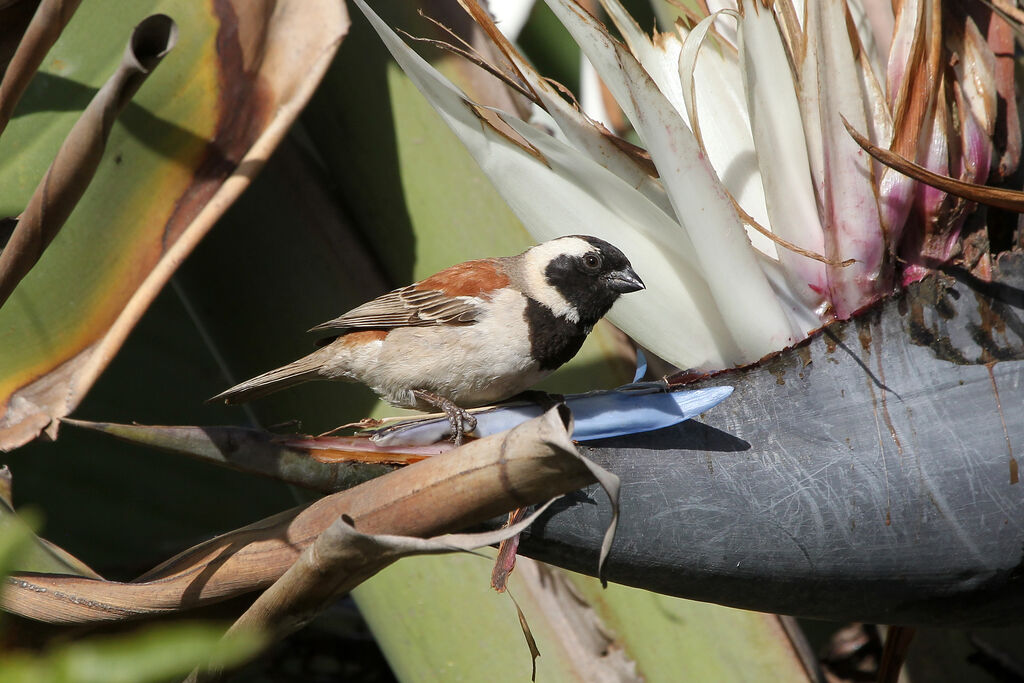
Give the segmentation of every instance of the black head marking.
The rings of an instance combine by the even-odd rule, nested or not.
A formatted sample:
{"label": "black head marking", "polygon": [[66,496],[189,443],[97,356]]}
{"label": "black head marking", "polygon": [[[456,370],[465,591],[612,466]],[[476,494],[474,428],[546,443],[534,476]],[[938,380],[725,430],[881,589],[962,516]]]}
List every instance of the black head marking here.
{"label": "black head marking", "polygon": [[562,317],[555,316],[551,309],[528,296],[524,314],[529,330],[531,346],[531,355],[538,363],[541,370],[552,370],[556,369],[572,358],[578,352],[590,330],[589,326],[574,322]]}
{"label": "black head marking", "polygon": [[588,327],[592,326],[606,314],[622,292],[634,291],[643,287],[626,257],[618,248],[599,238],[588,236],[572,236],[587,242],[595,248],[581,255],[563,254],[553,259],[547,266],[544,273],[547,283],[554,287],[578,312],[580,323]]}

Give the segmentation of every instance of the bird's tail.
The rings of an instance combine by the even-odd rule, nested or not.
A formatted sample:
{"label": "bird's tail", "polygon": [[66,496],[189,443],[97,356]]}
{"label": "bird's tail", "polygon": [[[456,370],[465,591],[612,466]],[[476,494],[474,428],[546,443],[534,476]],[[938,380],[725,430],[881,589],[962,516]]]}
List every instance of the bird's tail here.
{"label": "bird's tail", "polygon": [[325,378],[321,372],[324,360],[322,352],[318,351],[282,367],[267,372],[238,384],[207,400],[208,404],[222,401],[228,404],[237,404],[261,397],[291,386],[313,380]]}

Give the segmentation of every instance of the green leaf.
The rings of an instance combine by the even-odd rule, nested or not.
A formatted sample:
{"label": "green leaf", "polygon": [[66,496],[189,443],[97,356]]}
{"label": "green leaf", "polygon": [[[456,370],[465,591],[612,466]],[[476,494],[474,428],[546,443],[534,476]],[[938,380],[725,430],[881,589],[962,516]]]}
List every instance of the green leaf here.
{"label": "green leaf", "polygon": [[[12,554],[5,567],[0,551],[0,576],[15,571],[28,571],[78,575],[99,578],[99,575],[83,562],[61,548],[35,535],[32,531],[33,526],[30,522],[38,516],[30,510],[27,514],[29,522],[25,520],[26,513],[16,513],[7,501],[0,499],[0,536],[15,539],[19,551]],[[26,535],[29,539],[28,543],[22,544],[20,539]]]}
{"label": "green leaf", "polygon": [[179,624],[142,628],[132,634],[90,639],[54,648],[40,655],[8,654],[0,662],[0,683],[140,683],[180,678],[197,666],[231,667],[240,664],[256,653],[266,640],[263,636],[250,632],[240,632],[222,640],[225,626],[201,623]]}
{"label": "green leaf", "polygon": [[[20,565],[22,555],[30,549],[34,535],[31,528],[35,523],[34,515],[29,514],[26,519],[22,519],[17,523],[4,522],[0,519],[0,581]],[[4,587],[0,582],[0,592]]]}
{"label": "green leaf", "polygon": [[650,672],[672,672],[672,679],[699,681],[756,681],[768,678],[781,681],[805,681],[808,677],[779,621],[779,617],[661,595],[639,589],[613,584],[602,590],[595,580],[576,575],[576,584],[607,625],[619,635],[621,645]]}
{"label": "green leaf", "polygon": [[92,182],[63,229],[0,311],[0,450],[16,447],[35,437],[53,418],[65,415],[77,406],[145,309],[187,253],[249,181],[292,122],[330,61],[348,23],[342,6],[327,0],[316,1],[195,3],[184,0],[152,0],[130,3],[98,0],[74,16],[29,87],[0,143],[0,214],[19,214],[79,113],[118,62],[131,28],[149,13],[164,12],[179,22],[179,44],[130,103],[111,132],[106,152]]}

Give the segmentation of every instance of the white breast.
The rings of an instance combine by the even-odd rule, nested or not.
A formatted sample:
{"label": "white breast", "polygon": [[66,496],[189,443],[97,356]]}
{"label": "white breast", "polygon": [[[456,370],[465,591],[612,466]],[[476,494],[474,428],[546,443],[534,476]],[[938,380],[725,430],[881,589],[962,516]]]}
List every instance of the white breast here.
{"label": "white breast", "polygon": [[351,374],[352,378],[367,384],[390,403],[398,406],[425,409],[411,395],[412,389],[422,389],[448,398],[464,408],[501,401],[531,387],[548,373],[539,371],[531,356],[524,315],[526,300],[522,294],[513,290],[502,290],[492,301],[488,313],[473,325],[396,328],[390,332],[375,354],[378,358],[363,371]]}

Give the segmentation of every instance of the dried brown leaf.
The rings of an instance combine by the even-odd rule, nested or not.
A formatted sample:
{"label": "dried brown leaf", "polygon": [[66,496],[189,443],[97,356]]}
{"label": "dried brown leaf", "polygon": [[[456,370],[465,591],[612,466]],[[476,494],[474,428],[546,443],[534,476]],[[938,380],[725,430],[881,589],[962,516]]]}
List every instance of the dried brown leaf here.
{"label": "dried brown leaf", "polygon": [[[515,566],[517,552],[519,544],[519,536],[515,535],[502,541],[499,545],[491,577],[491,587],[499,593],[506,591],[508,579]],[[524,517],[527,512],[525,508],[518,508],[509,514],[505,527],[515,525]]]}
{"label": "dried brown leaf", "polygon": [[[497,27],[490,15],[476,0],[459,0],[460,4],[495,47],[501,60],[498,64],[492,65],[490,69],[499,70],[509,75],[502,80],[510,79],[520,83],[516,88],[522,95],[548,111],[543,98],[530,83],[530,79],[518,64],[527,64],[516,48]],[[658,174],[646,150],[629,142],[610,131],[601,124],[591,121],[590,123],[617,148],[629,157],[651,177],[657,177]],[[563,94],[577,109],[581,109],[573,94],[561,84],[551,79],[540,77],[546,82]],[[613,107],[618,111],[618,104]]]}
{"label": "dried brown leaf", "polygon": [[[40,574],[18,574],[10,578],[0,600],[2,609],[36,620],[57,623],[83,623],[129,619],[176,612],[219,601],[273,584],[296,560],[304,549],[340,516],[347,515],[361,532],[424,536],[481,522],[511,509],[534,504],[595,482],[594,467],[578,455],[569,437],[571,413],[562,405],[505,433],[472,442],[456,450],[412,465],[300,508],[289,510],[203,543],[177,555],[132,582],[125,583]],[[602,471],[606,481],[615,476]]]}
{"label": "dried brown leaf", "polygon": [[531,681],[536,681],[536,662],[541,654],[524,613],[515,597],[510,593],[508,593],[509,598],[511,599],[516,610],[521,629],[527,644],[531,657]]}
{"label": "dried brown leaf", "polygon": [[[241,632],[269,633],[280,639],[302,628],[335,597],[347,593],[385,567],[403,557],[473,551],[502,542],[518,535],[541,516],[556,499],[552,499],[527,518],[516,524],[496,530],[477,533],[452,533],[428,539],[379,533],[362,533],[355,529],[352,519],[345,514],[338,518],[306,548],[291,567],[253,602],[224,635],[225,640]],[[223,670],[194,670],[185,683],[207,683],[222,680]],[[524,633],[530,633],[521,612],[519,616]],[[535,642],[530,651],[537,651]]]}
{"label": "dried brown leaf", "polygon": [[[403,30],[399,29],[396,31],[410,41],[428,44],[457,56],[477,66],[501,81],[524,97],[540,105],[536,95],[525,86],[514,79],[486,60],[470,46],[463,48],[444,41],[411,35]],[[435,20],[427,18],[431,21],[450,33],[452,31]],[[464,43],[456,34],[452,33],[453,37]]]}
{"label": "dried brown leaf", "polygon": [[[553,499],[518,524],[495,531],[471,534],[448,534],[426,539],[408,536],[362,533],[355,529],[353,520],[346,515],[339,517],[304,550],[295,563],[246,610],[224,635],[226,639],[241,631],[268,632],[279,638],[294,632],[310,621],[332,598],[349,592],[358,585],[397,560],[409,556],[468,552],[500,542],[523,531],[547,509]],[[208,683],[220,679],[223,672],[219,670],[194,671],[186,681],[190,683]],[[524,617],[520,615],[524,630],[528,633]]]}
{"label": "dried brown leaf", "polygon": [[1024,214],[1024,192],[991,187],[964,182],[934,173],[919,165],[893,152],[875,146],[869,140],[852,128],[844,118],[844,124],[851,135],[862,148],[884,164],[908,176],[939,189],[962,198],[992,206]]}
{"label": "dried brown leaf", "polygon": [[512,75],[530,94],[523,93],[531,100],[539,103],[539,98],[530,87],[529,82],[516,65],[517,49],[497,27],[488,11],[483,8],[477,0],[459,0],[459,4],[470,16],[476,25],[497,49],[502,60],[501,64],[502,70]]}
{"label": "dried brown leaf", "polygon": [[[908,0],[897,6],[892,50],[889,58],[886,87],[893,116],[893,138],[888,147],[898,154],[915,161],[919,160],[919,149],[926,149],[932,136],[939,89],[942,79],[942,12],[937,0]],[[887,240],[892,244],[899,244],[913,202],[915,187],[911,182],[901,182],[898,187],[884,192],[887,198],[883,212]],[[889,185],[887,175],[883,174],[879,187]]]}

